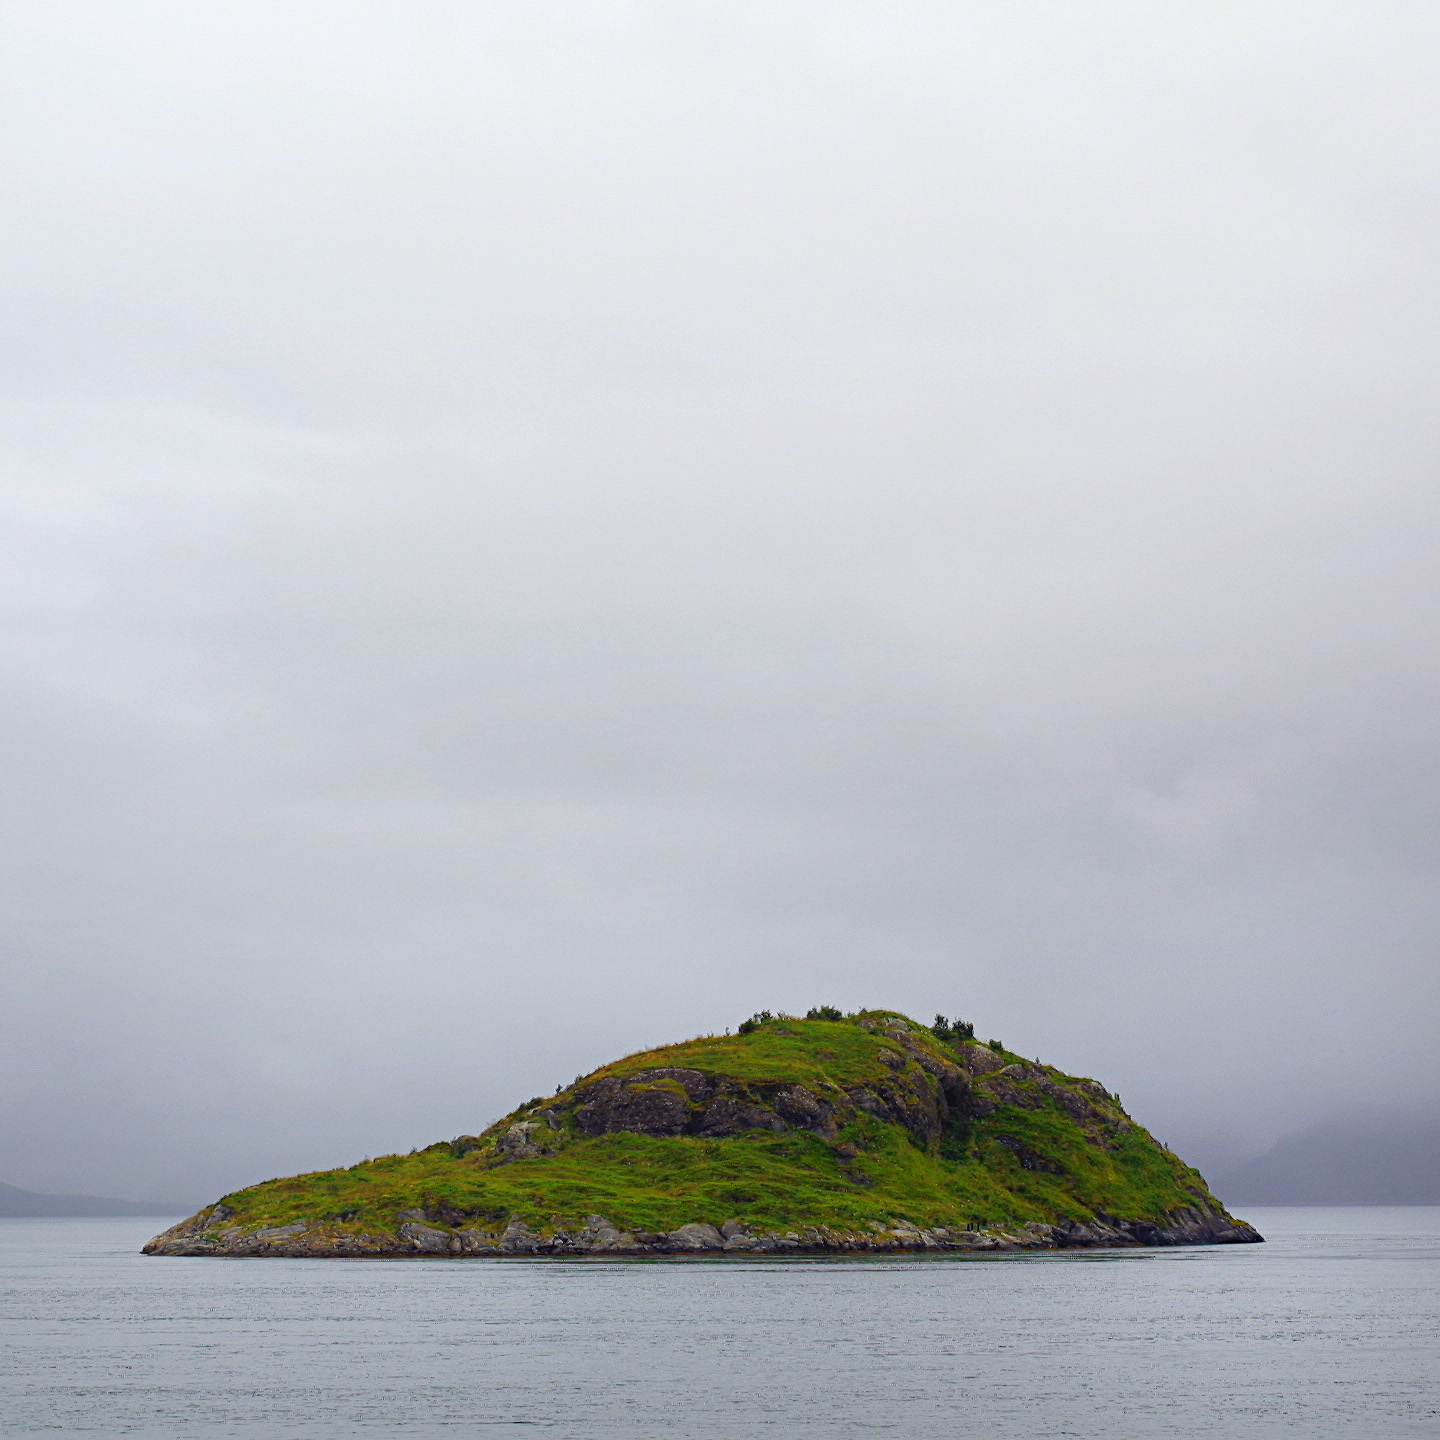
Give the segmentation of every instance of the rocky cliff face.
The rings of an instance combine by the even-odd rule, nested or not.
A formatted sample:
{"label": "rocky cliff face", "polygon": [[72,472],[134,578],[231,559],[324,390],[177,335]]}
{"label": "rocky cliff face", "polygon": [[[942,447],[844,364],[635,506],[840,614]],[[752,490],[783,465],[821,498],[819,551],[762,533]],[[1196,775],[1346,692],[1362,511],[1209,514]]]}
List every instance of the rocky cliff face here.
{"label": "rocky cliff face", "polygon": [[155,1238],[145,1253],[169,1255],[647,1255],[838,1253],[1241,1243],[1261,1237],[1225,1213],[1197,1175],[1133,1124],[1103,1086],[973,1041],[944,1037],[897,1014],[874,1012],[835,1021],[774,1020],[743,1036],[710,1037],[617,1061],[546,1101],[532,1102],[485,1131],[419,1153],[241,1191]]}

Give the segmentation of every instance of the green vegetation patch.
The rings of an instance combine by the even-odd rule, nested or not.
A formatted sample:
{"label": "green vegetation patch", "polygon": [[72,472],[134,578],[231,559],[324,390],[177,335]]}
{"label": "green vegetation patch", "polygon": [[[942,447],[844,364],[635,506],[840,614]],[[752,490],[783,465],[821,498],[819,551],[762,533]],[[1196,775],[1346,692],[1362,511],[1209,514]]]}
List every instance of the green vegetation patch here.
{"label": "green vegetation patch", "polygon": [[[590,1079],[608,1076],[623,1077],[642,1070],[665,1067],[687,1068],[743,1080],[821,1085],[828,1083],[855,1084],[883,1078],[886,1072],[879,1059],[879,1050],[899,1051],[897,1043],[858,1027],[854,1022],[805,1021],[783,1018],[744,1035],[708,1036],[631,1055],[598,1070]],[[885,1012],[871,1012],[877,1021]]]}
{"label": "green vegetation patch", "polygon": [[[516,1218],[541,1231],[577,1228],[596,1213],[633,1232],[666,1232],[689,1222],[736,1219],[766,1234],[823,1226],[850,1232],[894,1220],[962,1228],[1110,1217],[1155,1220],[1197,1202],[1220,1209],[1196,1173],[1127,1119],[1117,1100],[1091,1082],[1022,1060],[999,1046],[972,1047],[973,1028],[957,1020],[926,1027],[890,1011],[847,1016],[823,1006],[813,1017],[755,1016],[741,1034],[705,1037],[625,1056],[553,1097],[536,1097],[478,1135],[335,1170],[269,1181],[224,1197],[231,1224],[251,1229],[306,1221],[336,1233],[389,1234],[418,1211],[432,1224],[497,1230]],[[672,1076],[630,1078],[657,1068],[700,1072],[713,1094],[758,1107],[785,1087],[801,1087],[819,1106],[816,1115],[706,1135],[707,1104]],[[640,1114],[649,1103],[691,1133],[647,1133],[641,1121],[596,1134],[586,1097],[619,1090]]]}

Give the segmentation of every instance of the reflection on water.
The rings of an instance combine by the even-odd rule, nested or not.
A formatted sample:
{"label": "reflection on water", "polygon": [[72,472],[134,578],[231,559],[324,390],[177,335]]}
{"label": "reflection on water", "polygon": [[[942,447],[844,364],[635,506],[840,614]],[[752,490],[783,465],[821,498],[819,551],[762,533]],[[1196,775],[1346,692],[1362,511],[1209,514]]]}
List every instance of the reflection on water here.
{"label": "reflection on water", "polygon": [[0,1434],[316,1440],[361,1434],[464,1438],[522,1425],[577,1439],[860,1437],[1152,1437],[1440,1437],[1440,1207],[1382,1209],[1245,1209],[1270,1243],[1217,1249],[855,1260],[357,1261],[153,1259],[135,1253],[162,1220],[0,1221]]}

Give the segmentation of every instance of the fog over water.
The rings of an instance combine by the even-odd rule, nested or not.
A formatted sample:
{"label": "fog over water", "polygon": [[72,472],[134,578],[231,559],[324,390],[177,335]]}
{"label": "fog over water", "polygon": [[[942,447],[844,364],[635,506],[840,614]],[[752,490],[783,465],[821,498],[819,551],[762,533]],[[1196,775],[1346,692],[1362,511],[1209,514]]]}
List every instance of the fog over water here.
{"label": "fog over water", "polygon": [[1187,1159],[1228,1161],[1337,1111],[1440,1105],[1437,855],[1440,487],[1435,484],[1440,126],[1432,71],[1440,14],[1422,4],[680,3],[108,4],[59,2],[1,16],[3,505],[1,1181],[182,1200],[475,1130],[516,1103],[628,1050],[819,1003],[959,1014],[1022,1052],[1101,1079]]}

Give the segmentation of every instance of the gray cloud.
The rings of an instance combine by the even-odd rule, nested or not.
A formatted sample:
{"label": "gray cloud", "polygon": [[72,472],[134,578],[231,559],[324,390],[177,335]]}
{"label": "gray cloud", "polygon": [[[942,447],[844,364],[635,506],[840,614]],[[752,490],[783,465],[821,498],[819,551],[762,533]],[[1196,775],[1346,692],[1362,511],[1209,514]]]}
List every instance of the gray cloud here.
{"label": "gray cloud", "polygon": [[959,1011],[1019,1048],[1105,1079],[1168,1141],[1203,1158],[1239,1154],[1338,1107],[1436,1102],[1436,839],[1435,144],[1432,13],[1416,5],[1064,5],[501,5],[62,6],[6,18],[5,390],[3,705],[6,1179],[39,1188],[194,1194],[458,1133],[622,1050],[816,1002]]}

